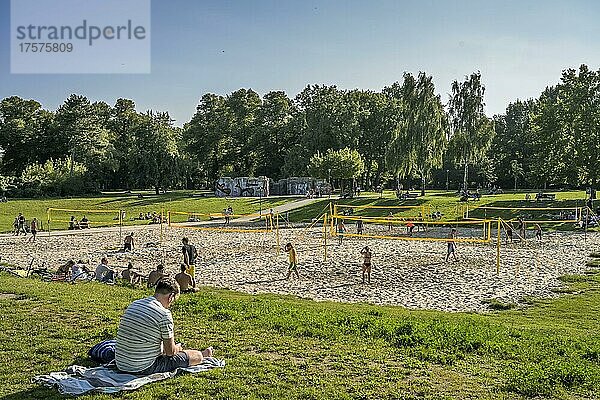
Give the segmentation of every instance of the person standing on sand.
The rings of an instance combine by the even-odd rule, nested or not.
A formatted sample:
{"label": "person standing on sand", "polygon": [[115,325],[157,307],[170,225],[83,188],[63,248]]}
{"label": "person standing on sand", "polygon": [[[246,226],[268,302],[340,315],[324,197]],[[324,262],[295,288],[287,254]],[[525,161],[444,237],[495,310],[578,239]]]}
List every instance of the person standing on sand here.
{"label": "person standing on sand", "polygon": [[542,240],[542,229],[538,222],[537,224],[536,222],[535,227],[535,236],[537,240]]}
{"label": "person standing on sand", "polygon": [[513,243],[513,233],[512,224],[509,222],[507,225],[505,230],[506,234],[505,240],[505,244],[508,244],[508,242]]}
{"label": "person standing on sand", "polygon": [[190,244],[188,239],[189,238],[185,237],[181,239],[183,245],[181,250],[183,255],[183,263],[186,267],[187,273],[192,276],[193,286],[197,285],[196,284],[195,279],[195,266],[197,258],[197,251],[196,247]]}
{"label": "person standing on sand", "polygon": [[346,228],[343,220],[342,219],[338,219],[337,227],[339,244],[340,245],[342,244],[343,238],[346,231]]}
{"label": "person standing on sand", "polygon": [[522,217],[519,217],[518,220],[518,229],[520,237],[520,241],[522,241],[526,240],[526,229],[525,222]]}
{"label": "person standing on sand", "polygon": [[27,232],[25,228],[25,218],[23,214],[21,213],[19,213],[18,218],[18,227],[17,234],[18,236],[21,232],[21,231],[25,234],[23,235],[27,235]]}
{"label": "person standing on sand", "polygon": [[362,257],[363,255],[362,274],[362,282],[364,285],[365,281],[365,275],[366,273],[368,284],[372,283],[371,282],[370,280],[371,274],[371,268],[372,270],[371,263],[372,253],[369,247],[365,246],[361,251]]}
{"label": "person standing on sand", "polygon": [[455,240],[457,236],[457,232],[456,228],[452,228],[451,232],[448,235],[447,247],[448,247],[445,261],[448,262],[449,260],[450,254],[452,254],[454,258],[455,261],[458,261],[456,254],[456,244]]}
{"label": "person standing on sand", "polygon": [[294,272],[295,273],[297,278],[300,279],[300,275],[299,274],[297,265],[298,259],[296,251],[292,244],[288,242],[285,247],[284,250],[289,253],[288,254],[289,265],[287,274],[286,279],[290,278],[292,272]]}
{"label": "person standing on sand", "polygon": [[124,241],[124,251],[132,251],[134,247],[134,245],[133,232],[130,232],[129,234],[125,236]]}
{"label": "person standing on sand", "polygon": [[34,217],[30,225],[30,229],[32,236],[29,238],[28,243],[33,241],[34,242],[35,242],[38,228],[37,226],[38,220],[37,222],[37,218]]}

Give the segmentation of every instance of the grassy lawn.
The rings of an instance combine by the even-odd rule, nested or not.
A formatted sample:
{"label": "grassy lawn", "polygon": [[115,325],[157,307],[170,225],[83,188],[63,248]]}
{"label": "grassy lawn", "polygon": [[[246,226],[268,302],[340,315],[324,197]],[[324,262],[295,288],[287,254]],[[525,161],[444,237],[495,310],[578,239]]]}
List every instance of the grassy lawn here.
{"label": "grassy lawn", "polygon": [[[11,232],[13,219],[19,212],[23,212],[29,221],[33,216],[42,221],[45,227],[47,216],[46,211],[48,207],[57,208],[87,210],[123,210],[127,212],[126,224],[148,223],[145,221],[130,221],[140,213],[167,211],[193,211],[207,213],[218,213],[228,206],[232,206],[235,214],[246,214],[258,212],[260,206],[264,210],[292,201],[294,198],[271,198],[261,199],[235,198],[229,199],[209,197],[190,197],[190,192],[179,191],[158,195],[145,193],[142,199],[133,194],[127,195],[119,194],[94,197],[50,199],[21,199],[11,200],[7,203],[0,203],[0,232]],[[328,203],[356,205],[405,206],[410,205],[427,207],[426,210],[442,212],[444,220],[453,220],[461,216],[465,206],[453,192],[435,191],[428,191],[426,196],[405,200],[397,200],[393,191],[385,191],[380,199],[378,194],[365,192],[359,198],[349,199],[340,199],[336,196],[320,199],[310,205],[291,211],[289,216],[291,221],[300,222],[308,222],[329,210]],[[543,202],[525,201],[525,192],[481,196],[481,200],[468,202],[471,209],[482,206],[511,207],[571,207],[582,206],[585,198],[585,191],[557,192],[556,200]],[[87,213],[87,217],[92,221],[92,226],[115,225],[118,212],[105,214]],[[67,221],[72,213],[80,220],[84,212],[77,213],[53,211],[53,219]],[[354,212],[357,215],[386,216],[389,210],[366,210]],[[398,216],[416,216],[420,209],[400,209],[391,211]],[[495,214],[507,219],[519,216],[519,212],[501,212]],[[55,222],[52,229],[66,229],[67,222]],[[476,209],[470,215],[483,218],[486,214]],[[562,229],[572,229],[574,224],[563,224]]]}
{"label": "grassy lawn", "polygon": [[[308,206],[290,213],[290,218],[294,220],[306,220],[316,217],[323,208],[327,206],[329,202],[340,205],[338,212],[342,212],[342,205],[362,205],[391,207],[396,206],[415,206],[415,209],[354,209],[354,215],[375,216],[385,217],[390,211],[396,216],[407,216],[415,217],[421,210],[421,206],[425,207],[426,213],[440,211],[443,215],[442,220],[453,220],[461,218],[467,204],[460,201],[458,196],[454,192],[436,191],[428,191],[426,196],[403,200],[396,199],[394,191],[385,191],[380,199],[379,194],[366,192],[357,198],[349,199],[339,199],[337,196],[321,200]],[[539,202],[533,200],[525,201],[525,192],[507,193],[495,195],[483,195],[479,201],[468,201],[470,216],[478,218],[491,217],[500,217],[506,220],[520,216],[535,218],[544,216],[541,214],[556,214],[552,211],[542,211],[538,212],[526,211],[504,211],[500,210],[486,211],[478,209],[483,206],[505,207],[509,208],[530,207],[540,207],[571,208],[584,206],[586,196],[584,191],[569,191],[567,192],[556,192],[556,200]],[[570,230],[574,229],[574,223],[564,223],[562,224],[550,224],[544,228],[553,229]]]}
{"label": "grassy lawn", "polygon": [[[517,399],[534,397],[567,399],[594,398],[600,387],[600,335],[597,331],[600,306],[600,276],[592,271],[586,275],[563,277],[569,286],[562,298],[533,302],[531,307],[484,314],[408,311],[402,308],[354,304],[320,303],[291,297],[268,295],[255,296],[207,288],[194,295],[183,296],[173,307],[177,338],[191,347],[215,346],[217,356],[226,360],[226,368],[195,375],[184,375],[116,397],[128,399],[172,399],[183,398],[206,399],[462,399],[473,398],[496,399]],[[0,297],[0,351],[5,359],[0,365],[0,397],[4,400],[29,399],[61,399],[57,392],[32,385],[28,381],[34,375],[63,369],[73,363],[90,365],[86,360],[87,349],[98,341],[115,336],[120,315],[131,301],[150,292],[119,286],[111,287],[93,283],[71,285],[0,275],[0,293],[16,293],[18,298]],[[109,395],[89,395],[81,399],[111,399]]]}
{"label": "grassy lawn", "polygon": [[[210,213],[219,213],[230,204],[236,214],[246,214],[258,212],[260,207],[264,210],[293,200],[293,198],[268,198],[264,199],[232,198],[228,199],[211,197],[207,198],[197,197],[191,197],[189,192],[180,191],[157,195],[144,193],[143,198],[138,198],[136,194],[125,195],[121,194],[74,198],[46,199],[20,199],[10,200],[6,203],[0,203],[0,232],[7,232],[12,230],[12,224],[15,216],[22,211],[28,220],[37,217],[46,226],[48,208],[54,208],[84,210],[126,210],[126,224],[148,223],[148,221],[130,221],[130,218],[135,217],[140,213],[155,212],[160,213],[161,209],[175,211],[192,211]],[[78,220],[85,214],[94,226],[112,225],[118,222],[118,212],[104,214],[79,212],[79,213],[53,211],[52,219],[68,221],[70,215],[75,215]],[[68,225],[65,221],[52,224],[52,229],[66,229]]]}

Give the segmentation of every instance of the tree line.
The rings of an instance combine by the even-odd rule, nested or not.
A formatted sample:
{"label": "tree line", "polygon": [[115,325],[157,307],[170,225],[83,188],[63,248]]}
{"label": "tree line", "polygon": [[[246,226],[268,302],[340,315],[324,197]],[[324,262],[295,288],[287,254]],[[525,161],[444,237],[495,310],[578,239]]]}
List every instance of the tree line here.
{"label": "tree line", "polygon": [[341,90],[335,86],[309,85],[292,99],[284,91],[272,91],[262,96],[250,89],[239,89],[225,96],[208,93],[202,96],[191,120],[177,128],[167,112],[137,112],[133,101],[119,98],[113,106],[103,102],[92,102],[84,96],[72,94],[56,111],[45,110],[39,102],[12,96],[0,101],[0,191],[17,196],[66,195],[96,192],[100,190],[145,188],[164,189],[211,187],[220,176],[267,176],[274,179],[293,176],[314,176],[338,183],[351,181],[363,188],[403,186],[450,188],[497,185],[507,187],[549,188],[595,186],[600,178],[600,73],[582,65],[578,70],[568,69],[563,72],[559,83],[546,88],[538,98],[510,103],[504,114],[487,117],[484,111],[484,89],[479,72],[453,82],[446,102],[436,93],[432,77],[422,72],[416,75],[405,73],[402,80],[385,87],[379,92],[367,90]]}

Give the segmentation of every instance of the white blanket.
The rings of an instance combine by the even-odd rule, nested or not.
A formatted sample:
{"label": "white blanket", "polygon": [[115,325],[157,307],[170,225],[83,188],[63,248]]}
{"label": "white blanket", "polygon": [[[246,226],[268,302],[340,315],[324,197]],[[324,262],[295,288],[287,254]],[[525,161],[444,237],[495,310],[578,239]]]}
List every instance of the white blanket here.
{"label": "white blanket", "polygon": [[181,371],[192,373],[207,371],[214,368],[225,366],[225,361],[210,357],[204,359],[202,364],[190,367],[178,369],[172,372],[158,373],[145,376],[140,376],[124,373],[113,368],[102,366],[100,367],[90,368],[74,365],[69,367],[63,372],[53,372],[47,375],[40,375],[33,378],[33,382],[42,384],[49,387],[57,387],[61,394],[76,395],[80,395],[92,391],[103,393],[115,393],[121,391],[135,390],[146,384],[163,380],[174,376]]}

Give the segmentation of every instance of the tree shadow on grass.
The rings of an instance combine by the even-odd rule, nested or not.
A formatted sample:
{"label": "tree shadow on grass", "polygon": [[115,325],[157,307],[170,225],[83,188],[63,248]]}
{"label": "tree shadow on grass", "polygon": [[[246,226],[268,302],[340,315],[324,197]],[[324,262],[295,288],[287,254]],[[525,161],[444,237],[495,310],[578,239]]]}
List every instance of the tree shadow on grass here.
{"label": "tree shadow on grass", "polygon": [[38,400],[42,399],[49,400],[64,400],[66,396],[60,394],[57,390],[41,386],[37,386],[29,389],[17,392],[0,397],[0,400]]}

